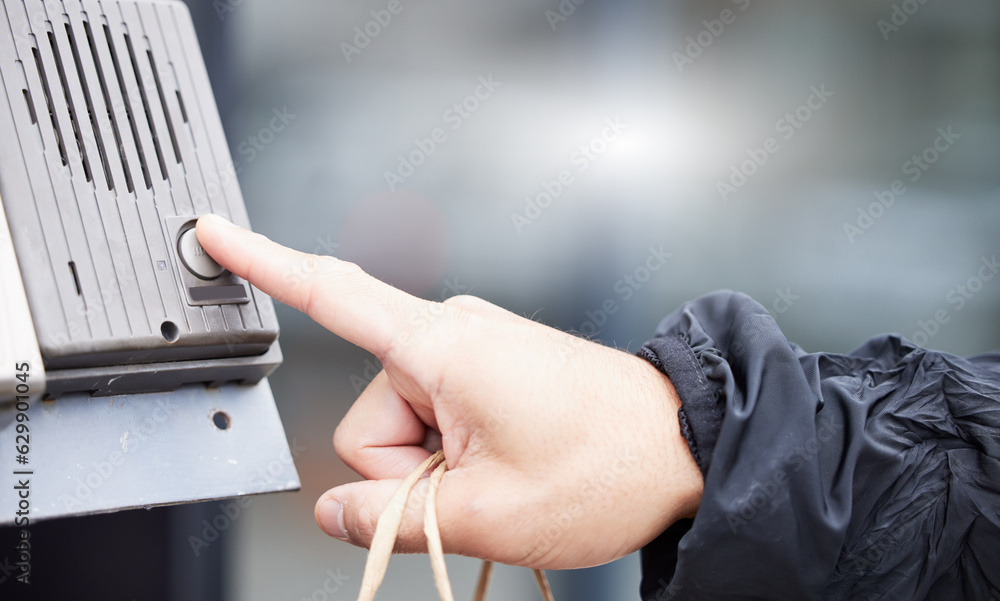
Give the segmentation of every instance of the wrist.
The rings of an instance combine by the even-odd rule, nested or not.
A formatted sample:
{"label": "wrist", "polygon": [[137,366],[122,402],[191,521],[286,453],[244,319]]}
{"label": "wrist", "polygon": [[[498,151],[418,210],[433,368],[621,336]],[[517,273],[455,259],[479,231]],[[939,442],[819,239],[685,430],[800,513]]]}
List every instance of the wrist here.
{"label": "wrist", "polygon": [[682,402],[670,379],[653,365],[642,359],[636,357],[648,395],[647,402],[660,404],[663,408],[663,437],[662,444],[664,460],[659,473],[654,476],[664,485],[660,489],[662,520],[660,524],[662,528],[653,533],[654,537],[680,519],[694,517],[700,504],[704,488],[704,479],[687,441],[680,431],[679,412]]}

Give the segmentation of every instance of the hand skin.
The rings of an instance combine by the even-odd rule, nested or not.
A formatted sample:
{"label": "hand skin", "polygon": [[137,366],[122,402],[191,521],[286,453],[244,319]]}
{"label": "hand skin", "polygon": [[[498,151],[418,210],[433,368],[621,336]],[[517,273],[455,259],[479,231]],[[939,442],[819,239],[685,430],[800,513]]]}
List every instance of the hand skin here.
{"label": "hand skin", "polygon": [[[544,570],[602,565],[640,549],[677,520],[695,515],[704,489],[702,476],[678,428],[679,400],[670,380],[642,359],[541,325],[474,297],[460,296],[438,303],[421,300],[370,277],[354,264],[295,252],[213,216],[200,219],[196,231],[205,250],[221,264],[276,299],[302,311],[335,334],[373,353],[385,368],[362,393],[334,433],[333,444],[340,458],[366,480],[335,487],[320,497],[315,511],[317,523],[327,534],[368,548],[380,513],[401,480],[435,450],[443,448],[449,469],[441,484],[437,500],[444,551]],[[427,478],[422,479],[410,498],[395,551],[426,552],[422,520]]]}

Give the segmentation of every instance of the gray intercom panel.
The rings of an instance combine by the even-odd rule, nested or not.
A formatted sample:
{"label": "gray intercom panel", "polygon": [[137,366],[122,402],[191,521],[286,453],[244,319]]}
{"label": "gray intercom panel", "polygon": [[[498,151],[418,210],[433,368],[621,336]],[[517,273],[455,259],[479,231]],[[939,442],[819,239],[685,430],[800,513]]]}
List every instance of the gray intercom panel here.
{"label": "gray intercom panel", "polygon": [[182,3],[171,0],[3,0],[0,38],[0,192],[44,364],[49,398],[78,391],[98,396],[171,390],[188,383],[259,382],[282,361],[277,344],[278,326],[270,299],[205,256],[191,230],[198,216],[213,212],[249,228],[248,218],[189,13]]}

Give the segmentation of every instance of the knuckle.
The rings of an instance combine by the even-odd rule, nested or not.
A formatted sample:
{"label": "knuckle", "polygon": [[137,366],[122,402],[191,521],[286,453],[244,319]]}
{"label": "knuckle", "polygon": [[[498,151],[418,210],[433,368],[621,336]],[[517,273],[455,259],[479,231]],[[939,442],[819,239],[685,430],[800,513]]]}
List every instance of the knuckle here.
{"label": "knuckle", "polygon": [[466,297],[475,300],[465,301],[460,301],[460,304],[449,304],[445,301],[445,314],[447,318],[444,322],[447,324],[449,337],[455,340],[461,340],[464,334],[481,327],[485,319],[476,309],[487,302],[473,297]]}
{"label": "knuckle", "polygon": [[463,294],[450,297],[443,302],[443,304],[454,307],[470,310],[475,310],[483,307],[489,303],[481,298],[466,294]]}
{"label": "knuckle", "polygon": [[352,455],[352,446],[349,440],[349,436],[342,424],[335,429],[332,442],[336,454],[346,463],[350,464],[350,460]]}
{"label": "knuckle", "polygon": [[358,264],[352,262],[346,261],[327,255],[315,256],[316,258],[317,270],[322,274],[332,274],[337,277],[351,277],[363,274],[365,273]]}
{"label": "knuckle", "polygon": [[442,305],[443,312],[440,319],[431,322],[425,341],[425,353],[435,353],[444,360],[450,361],[466,353],[470,345],[480,344],[484,319],[480,314],[465,307]]}

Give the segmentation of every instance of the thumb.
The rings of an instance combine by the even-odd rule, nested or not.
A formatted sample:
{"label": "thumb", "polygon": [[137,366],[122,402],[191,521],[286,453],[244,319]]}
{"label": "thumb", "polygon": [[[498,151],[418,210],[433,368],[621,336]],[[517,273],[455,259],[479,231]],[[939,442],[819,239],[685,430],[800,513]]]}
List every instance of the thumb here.
{"label": "thumb", "polygon": [[[505,529],[497,527],[498,517],[494,508],[504,505],[490,491],[494,486],[472,486],[463,470],[445,472],[437,494],[437,513],[443,548],[446,553],[467,555],[491,559],[504,545],[497,545],[497,534]],[[378,520],[404,480],[370,480],[346,484],[332,489],[320,497],[315,508],[316,520],[321,529],[329,535],[361,547],[370,548]],[[426,553],[427,543],[423,528],[429,478],[421,478],[409,494],[394,549],[394,553]]]}

